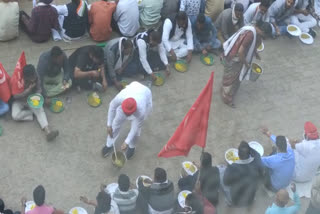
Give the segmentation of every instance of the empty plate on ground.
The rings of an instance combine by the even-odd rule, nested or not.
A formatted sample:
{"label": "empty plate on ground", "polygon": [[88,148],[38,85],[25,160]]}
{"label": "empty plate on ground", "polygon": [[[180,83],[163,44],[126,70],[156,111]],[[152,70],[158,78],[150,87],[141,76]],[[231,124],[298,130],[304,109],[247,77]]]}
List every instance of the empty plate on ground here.
{"label": "empty plate on ground", "polygon": [[264,153],[264,149],[262,145],[259,143],[255,141],[252,141],[248,143],[250,147],[259,153],[261,157],[262,157]]}
{"label": "empty plate on ground", "polygon": [[290,35],[295,36],[299,36],[301,35],[301,31],[299,27],[295,25],[290,24],[290,25],[287,26],[287,31]]}
{"label": "empty plate on ground", "polygon": [[187,190],[183,190],[185,191],[181,191],[178,195],[178,200],[179,204],[183,209],[185,206],[185,201],[187,196],[193,192],[191,192]]}
{"label": "empty plate on ground", "polygon": [[313,43],[314,41],[313,37],[309,34],[304,32],[305,33],[303,33],[299,36],[299,40],[300,39],[302,43],[307,44],[309,45]]}
{"label": "empty plate on ground", "polygon": [[143,185],[147,187],[152,185],[148,183],[145,183],[144,180],[147,179],[148,179],[152,181],[152,180],[149,176],[141,175],[142,176],[138,176],[136,180],[136,187],[139,188],[138,183],[140,177],[142,177],[143,178]]}
{"label": "empty plate on ground", "polygon": [[69,212],[69,214],[88,214],[86,210],[84,208],[80,207],[76,207],[72,208]]}

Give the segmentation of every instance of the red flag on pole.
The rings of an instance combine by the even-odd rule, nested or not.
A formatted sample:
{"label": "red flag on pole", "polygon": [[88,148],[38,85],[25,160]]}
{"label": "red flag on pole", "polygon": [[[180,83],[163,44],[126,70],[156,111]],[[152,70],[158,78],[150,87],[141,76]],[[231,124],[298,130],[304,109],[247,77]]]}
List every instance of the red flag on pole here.
{"label": "red flag on pole", "polygon": [[176,156],[187,156],[190,150],[193,145],[197,145],[203,148],[205,147],[207,134],[209,114],[211,105],[213,84],[214,78],[214,72],[212,72],[209,80],[207,84],[199,96],[196,101],[186,115],[181,123],[178,127],[173,135],[168,142],[159,153],[157,157],[167,157],[165,158]]}
{"label": "red flag on pole", "polygon": [[25,52],[22,52],[19,59],[18,60],[10,81],[12,95],[14,95],[22,93],[24,90],[24,84],[23,73],[23,69],[26,64]]}

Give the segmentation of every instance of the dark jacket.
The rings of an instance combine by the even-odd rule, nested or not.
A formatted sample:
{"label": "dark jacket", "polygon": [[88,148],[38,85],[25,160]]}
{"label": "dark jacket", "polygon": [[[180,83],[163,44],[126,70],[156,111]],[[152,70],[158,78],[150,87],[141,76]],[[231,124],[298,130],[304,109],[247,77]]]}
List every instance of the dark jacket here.
{"label": "dark jacket", "polygon": [[260,156],[257,152],[252,149],[251,153],[253,154],[254,160],[247,163],[244,160],[243,163],[234,163],[227,166],[223,179],[224,184],[231,187],[231,193],[232,205],[237,206],[247,206],[253,203],[259,180],[262,170]]}
{"label": "dark jacket", "polygon": [[78,5],[75,4],[71,2],[72,3],[70,3],[66,5],[68,10],[68,16],[64,17],[63,27],[65,30],[65,34],[70,37],[73,38],[75,38],[83,36],[86,32],[87,29],[89,29],[88,14],[88,10],[86,6],[83,16],[81,18],[77,13],[77,9]]}

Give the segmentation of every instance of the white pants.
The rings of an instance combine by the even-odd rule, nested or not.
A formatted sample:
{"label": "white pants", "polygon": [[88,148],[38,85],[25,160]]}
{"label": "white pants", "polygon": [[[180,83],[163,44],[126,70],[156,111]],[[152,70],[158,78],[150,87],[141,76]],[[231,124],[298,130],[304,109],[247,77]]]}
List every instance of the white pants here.
{"label": "white pants", "polygon": [[320,0],[314,0],[314,5],[315,13],[320,16]]}
{"label": "white pants", "polygon": [[[113,133],[113,138],[109,137],[111,136],[109,134],[106,141],[106,146],[109,147],[114,146],[114,144],[119,136],[120,131],[121,127],[122,124],[116,126],[115,124],[112,125]],[[129,148],[135,148],[136,146],[136,142],[138,137],[139,137],[141,133],[141,129],[140,127],[136,135],[131,142],[128,143]],[[137,126],[137,124],[138,120],[132,120],[131,122],[131,126]]]}
{"label": "white pants", "polygon": [[14,101],[12,105],[12,116],[13,120],[18,121],[29,121],[33,120],[33,114],[35,115],[40,126],[43,129],[48,126],[48,123],[46,115],[44,111],[43,107],[39,108],[40,109],[35,109],[27,107],[27,109],[25,103],[19,101]]}
{"label": "white pants", "polygon": [[185,40],[186,39],[181,39],[177,41],[169,41],[171,44],[171,46],[175,53],[177,57],[178,58],[180,59],[187,56],[188,52],[188,48],[186,44],[184,44]]}
{"label": "white pants", "polygon": [[317,25],[317,23],[316,19],[311,16],[310,14],[306,16],[302,14],[298,14],[290,17],[290,20],[291,24],[297,25],[301,30],[303,32],[309,32],[309,29]]}

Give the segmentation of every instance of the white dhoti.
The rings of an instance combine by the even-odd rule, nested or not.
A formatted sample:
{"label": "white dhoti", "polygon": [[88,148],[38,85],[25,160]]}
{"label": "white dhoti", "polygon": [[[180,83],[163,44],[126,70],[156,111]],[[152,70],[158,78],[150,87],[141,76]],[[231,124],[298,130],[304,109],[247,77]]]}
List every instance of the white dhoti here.
{"label": "white dhoti", "polygon": [[[169,40],[170,43],[172,48],[174,51],[176,55],[179,59],[187,56],[188,52],[188,48],[187,44],[185,44],[186,39],[179,39],[181,40],[173,41]],[[167,54],[170,55],[169,51]]]}

